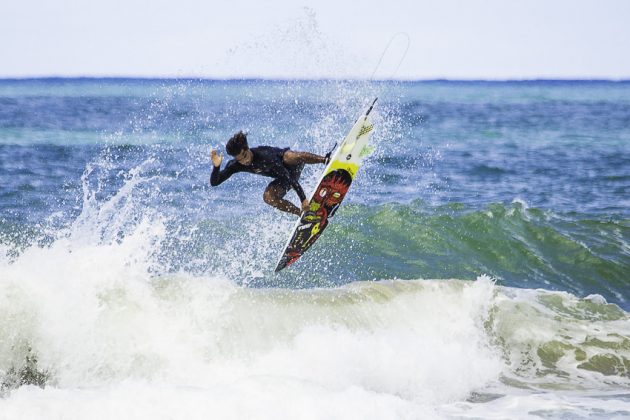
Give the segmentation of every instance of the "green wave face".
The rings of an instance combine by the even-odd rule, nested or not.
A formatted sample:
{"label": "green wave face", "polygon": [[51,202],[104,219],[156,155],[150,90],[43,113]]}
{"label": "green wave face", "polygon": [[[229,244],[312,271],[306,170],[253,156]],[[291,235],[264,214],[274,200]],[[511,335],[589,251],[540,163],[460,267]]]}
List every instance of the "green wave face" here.
{"label": "green wave face", "polygon": [[[559,214],[525,206],[520,203],[490,205],[481,210],[471,210],[460,204],[432,208],[417,200],[411,203],[374,206],[348,204],[341,207],[320,239],[298,262],[278,275],[272,274],[280,251],[285,244],[287,232],[271,212],[261,219],[244,224],[237,220],[187,222],[165,219],[163,232],[151,239],[152,246],[147,262],[155,273],[183,271],[196,275],[220,274],[239,284],[266,287],[306,288],[321,286],[331,287],[359,280],[438,278],[472,279],[484,274],[496,279],[500,285],[523,288],[538,288],[567,291],[578,296],[600,294],[608,301],[630,310],[627,299],[630,281],[630,220],[580,214]],[[47,245],[54,241],[46,228],[20,231],[19,227],[0,220],[0,245],[4,254],[13,259],[33,244]],[[97,228],[109,234],[109,223],[100,223]],[[247,242],[234,232],[246,232]],[[132,225],[136,219],[128,219],[123,222]],[[234,255],[240,255],[237,264],[232,261]],[[288,231],[292,223],[287,219],[285,225]],[[194,232],[187,236],[181,232]]]}
{"label": "green wave face", "polygon": [[[559,215],[514,203],[510,205],[493,204],[483,210],[469,211],[459,205],[427,210],[420,201],[405,205],[389,205],[372,208],[357,205],[344,208],[326,236],[321,239],[321,247],[359,256],[362,265],[355,274],[359,278],[472,278],[486,273],[504,285],[527,288],[538,287],[548,289],[569,291],[577,295],[600,294],[610,301],[625,305],[630,284],[630,223],[627,219],[611,220],[574,215]],[[333,251],[319,251],[322,259],[335,259]],[[338,259],[344,261],[346,254]]]}

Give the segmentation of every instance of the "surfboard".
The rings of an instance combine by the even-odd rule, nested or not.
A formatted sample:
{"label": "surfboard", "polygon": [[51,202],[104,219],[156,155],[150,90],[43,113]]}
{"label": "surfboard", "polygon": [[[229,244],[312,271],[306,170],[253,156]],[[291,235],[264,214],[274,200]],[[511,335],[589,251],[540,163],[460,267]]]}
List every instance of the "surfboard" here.
{"label": "surfboard", "polygon": [[341,204],[365,157],[371,153],[372,149],[368,144],[369,139],[374,130],[374,125],[370,120],[369,116],[376,102],[376,97],[366,112],[362,113],[339,146],[334,152],[310,198],[310,206],[308,211],[302,213],[294,228],[275,269],[278,272],[297,261],[317,240],[328,226],[329,222]]}

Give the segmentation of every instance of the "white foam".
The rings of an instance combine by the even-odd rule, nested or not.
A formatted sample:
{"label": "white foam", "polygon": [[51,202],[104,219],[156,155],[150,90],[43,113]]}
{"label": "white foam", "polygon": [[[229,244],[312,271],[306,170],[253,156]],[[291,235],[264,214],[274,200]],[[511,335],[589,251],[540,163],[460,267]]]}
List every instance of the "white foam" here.
{"label": "white foam", "polygon": [[[14,413],[10,418],[36,418],[44,412],[48,418],[111,418],[113,412],[132,419],[135,414],[156,418],[201,418],[207,414],[225,418],[242,418],[258,412],[260,418],[296,418],[306,406],[314,418],[340,418],[347,412],[362,418],[411,418],[434,415],[436,405],[464,399],[471,391],[497,379],[504,364],[488,343],[482,327],[495,286],[485,279],[475,283],[430,282],[419,284],[396,282],[355,284],[340,289],[313,291],[253,290],[239,288],[225,279],[184,275],[152,279],[140,257],[146,244],[132,233],[119,242],[74,248],[61,239],[49,248],[30,248],[11,264],[2,264],[0,288],[0,367],[2,373],[24,361],[27,346],[38,359],[38,367],[52,375],[45,390],[30,386],[22,387],[0,402],[0,413]],[[151,239],[151,229],[140,223],[135,235]]]}
{"label": "white foam", "polygon": [[[161,231],[152,223],[139,223],[137,229],[120,242],[74,248],[61,240],[49,248],[31,248],[11,264],[2,264],[0,287],[0,369],[4,372],[24,358],[26,344],[38,358],[39,368],[52,374],[47,389],[24,385],[0,401],[0,417],[13,419],[50,418],[281,418],[397,418],[492,417],[493,413],[521,419],[541,408],[553,413],[590,413],[602,404],[581,394],[535,394],[501,384],[502,375],[509,375],[515,365],[508,365],[487,330],[500,331],[516,353],[521,344],[554,339],[558,327],[543,314],[550,309],[537,304],[540,291],[498,289],[489,277],[481,277],[475,282],[451,281],[392,281],[355,283],[336,289],[305,290],[245,289],[219,277],[196,277],[184,274],[152,278],[142,258],[146,243]],[[467,403],[469,395],[487,390],[504,396],[485,403]],[[627,409],[627,399],[614,402],[617,411]],[[525,318],[537,312],[542,318],[526,324]],[[512,313],[518,329],[508,330]],[[558,293],[570,303],[573,297]],[[528,384],[536,387],[535,374]]]}

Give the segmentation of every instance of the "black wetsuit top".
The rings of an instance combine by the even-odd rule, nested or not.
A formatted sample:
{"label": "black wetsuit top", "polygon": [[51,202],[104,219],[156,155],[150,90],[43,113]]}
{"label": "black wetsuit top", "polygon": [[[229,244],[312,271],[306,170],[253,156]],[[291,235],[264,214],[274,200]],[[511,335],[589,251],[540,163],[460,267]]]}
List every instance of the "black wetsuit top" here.
{"label": "black wetsuit top", "polygon": [[301,166],[294,167],[283,163],[283,155],[290,148],[279,148],[268,146],[260,146],[249,149],[253,152],[253,158],[250,165],[244,165],[233,159],[227,162],[225,169],[222,170],[218,167],[214,167],[211,175],[210,182],[211,186],[217,186],[226,180],[233,174],[239,172],[247,172],[269,177],[275,178],[279,184],[287,188],[294,188],[301,201],[306,199],[304,192],[297,180],[301,171]]}

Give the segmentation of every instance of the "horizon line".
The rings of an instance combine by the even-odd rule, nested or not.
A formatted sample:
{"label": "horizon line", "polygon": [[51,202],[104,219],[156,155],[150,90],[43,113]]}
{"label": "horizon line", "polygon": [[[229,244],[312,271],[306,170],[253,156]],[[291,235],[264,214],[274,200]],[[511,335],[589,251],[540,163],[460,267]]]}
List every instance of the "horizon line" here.
{"label": "horizon line", "polygon": [[454,82],[465,82],[470,83],[479,82],[498,83],[521,82],[590,82],[623,83],[630,82],[630,77],[625,78],[586,77],[582,78],[570,77],[565,78],[559,77],[505,78],[444,78],[440,77],[434,78],[400,79],[373,79],[351,78],[294,78],[272,77],[241,77],[225,78],[217,77],[175,76],[57,76],[12,76],[8,77],[0,76],[0,81],[61,81],[65,80],[86,81],[172,81],[227,82],[343,82],[377,82],[417,83]]}

